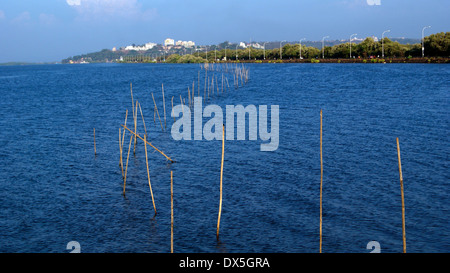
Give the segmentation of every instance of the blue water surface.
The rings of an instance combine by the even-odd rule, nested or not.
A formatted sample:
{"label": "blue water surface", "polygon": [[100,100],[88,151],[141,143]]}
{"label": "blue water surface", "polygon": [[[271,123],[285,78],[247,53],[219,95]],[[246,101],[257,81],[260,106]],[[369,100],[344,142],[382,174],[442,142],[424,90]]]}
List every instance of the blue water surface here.
{"label": "blue water surface", "polygon": [[[401,252],[403,247],[401,198],[396,139],[400,141],[406,212],[406,239],[408,252],[450,252],[449,201],[450,66],[435,64],[246,64],[250,77],[248,83],[235,90],[232,71],[204,71],[196,64],[89,64],[78,65],[3,66],[0,71],[0,252],[69,252],[65,247],[70,240],[80,242],[81,252],[170,252],[170,171],[174,172],[174,252],[319,252],[320,130],[320,109],[323,111],[323,252],[370,252],[366,247],[369,241],[379,241],[382,252]],[[230,88],[211,96],[207,104],[228,105],[280,105],[279,149],[272,152],[261,152],[259,140],[226,140],[220,241],[216,241],[221,155],[221,141],[174,141],[170,133],[173,120],[169,115],[173,96],[174,104],[180,104],[180,94],[188,103],[188,87],[203,96],[205,77],[214,77],[220,92],[222,88],[222,74],[227,77]],[[172,164],[148,145],[149,169],[157,213],[155,217],[148,183],[144,146],[138,141],[134,155],[132,146],[128,165],[126,195],[122,196],[123,182],[119,159],[119,130],[128,109],[128,125],[132,124],[131,82],[134,100],[140,103],[150,141],[177,162]],[[154,113],[153,94],[164,126],[162,84],[164,84],[167,131],[163,132],[158,118]],[[126,162],[130,134],[126,133],[123,158]],[[139,110],[138,132],[145,132]],[[96,132],[96,156],[94,152],[93,128]]]}

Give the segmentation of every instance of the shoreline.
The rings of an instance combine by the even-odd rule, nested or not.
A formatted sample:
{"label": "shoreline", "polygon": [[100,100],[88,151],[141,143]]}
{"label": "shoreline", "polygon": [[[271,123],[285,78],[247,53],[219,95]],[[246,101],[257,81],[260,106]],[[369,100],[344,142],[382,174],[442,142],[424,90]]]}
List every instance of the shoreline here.
{"label": "shoreline", "polygon": [[[373,63],[439,63],[443,64],[450,63],[450,57],[426,57],[422,58],[418,57],[412,58],[403,57],[404,58],[359,58],[351,59],[347,58],[339,59],[330,59],[332,58],[322,59],[319,58],[315,59],[296,59],[274,60],[237,60],[239,61],[231,60],[225,61],[221,60],[216,62],[210,62],[213,63],[368,63],[366,64]],[[166,63],[164,62],[112,62],[115,63]]]}
{"label": "shoreline", "polygon": [[[216,62],[210,62],[213,63],[351,63],[362,63],[366,64],[381,63],[433,63],[446,64],[450,63],[450,57],[426,57],[422,58],[418,57],[412,58],[405,58],[359,58],[351,59],[347,58],[339,59],[322,59],[318,58],[316,59],[296,59],[274,60],[237,60],[239,61],[231,60],[225,61],[221,60]],[[57,64],[59,65],[62,63],[19,63],[9,62],[7,63],[0,63],[0,66],[18,66],[41,65]],[[166,62],[92,62],[88,63],[71,63],[74,64],[105,64],[109,63],[120,64],[130,64],[137,63],[141,64],[144,63],[150,64],[163,63],[168,63]],[[181,64],[190,64],[188,63],[178,63]]]}

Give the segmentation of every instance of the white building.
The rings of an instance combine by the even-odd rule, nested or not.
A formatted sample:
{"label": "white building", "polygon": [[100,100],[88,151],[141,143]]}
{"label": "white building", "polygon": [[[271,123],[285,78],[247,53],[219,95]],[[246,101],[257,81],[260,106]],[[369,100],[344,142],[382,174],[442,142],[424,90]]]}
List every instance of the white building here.
{"label": "white building", "polygon": [[125,50],[129,50],[144,51],[151,49],[158,44],[149,42],[142,46],[134,46],[130,45],[125,47]]}
{"label": "white building", "polygon": [[184,41],[178,40],[175,44],[175,45],[180,46],[187,47],[191,47],[195,46],[195,43],[191,41]]}
{"label": "white building", "polygon": [[239,47],[246,48],[247,48],[246,44],[244,42],[240,42],[239,45]]}
{"label": "white building", "polygon": [[167,46],[174,46],[175,44],[175,43],[174,39],[167,38],[166,40],[165,38],[164,45]]}
{"label": "white building", "polygon": [[251,46],[256,49],[263,49],[263,46],[258,43],[252,43]]}

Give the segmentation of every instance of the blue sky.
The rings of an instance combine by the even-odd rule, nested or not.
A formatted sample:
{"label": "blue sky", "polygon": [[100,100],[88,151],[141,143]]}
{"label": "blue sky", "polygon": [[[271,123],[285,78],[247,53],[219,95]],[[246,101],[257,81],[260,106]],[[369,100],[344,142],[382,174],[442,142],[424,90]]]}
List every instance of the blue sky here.
{"label": "blue sky", "polygon": [[[215,44],[225,41],[235,42],[242,41],[275,41],[283,40],[292,41],[304,38],[308,40],[321,40],[325,35],[331,39],[347,39],[352,33],[357,33],[359,38],[375,35],[379,37],[384,30],[390,29],[389,37],[420,38],[422,27],[432,25],[431,29],[426,29],[426,34],[450,31],[450,0],[290,0],[286,1],[250,0],[68,0],[0,0],[0,62],[17,61],[38,62],[57,61],[70,56],[97,51],[102,49],[151,42],[162,43],[164,39],[169,37],[178,40],[191,40],[199,44]],[[380,5],[370,5],[375,3],[380,1]]]}

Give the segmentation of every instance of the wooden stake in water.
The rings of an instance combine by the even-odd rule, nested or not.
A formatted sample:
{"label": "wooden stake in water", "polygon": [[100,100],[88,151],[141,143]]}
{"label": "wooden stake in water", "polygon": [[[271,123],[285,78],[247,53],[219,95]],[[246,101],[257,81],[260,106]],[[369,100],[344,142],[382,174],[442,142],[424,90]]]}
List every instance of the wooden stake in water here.
{"label": "wooden stake in water", "polygon": [[192,90],[192,94],[191,98],[192,102],[191,101],[192,108],[194,104],[195,88],[195,81],[193,81]]}
{"label": "wooden stake in water", "polygon": [[319,250],[321,254],[322,252],[322,196],[323,178],[323,168],[322,149],[322,109],[320,112],[320,162],[321,168],[320,187],[320,246]]}
{"label": "wooden stake in water", "polygon": [[403,180],[402,173],[401,160],[400,151],[399,140],[398,138],[396,139],[397,145],[398,158],[399,172],[400,180],[401,192],[402,212],[402,227],[403,247],[403,253],[406,253],[406,242],[405,223],[405,213],[404,194]]}
{"label": "wooden stake in water", "polygon": [[[133,119],[135,127],[136,130],[136,114],[134,102],[132,88],[132,83],[130,83],[130,90],[132,103]],[[136,137],[134,140],[135,145],[134,143],[134,151],[135,153],[136,141]]]}
{"label": "wooden stake in water", "polygon": [[190,110],[191,108],[191,99],[190,95],[191,95],[189,87],[188,88],[188,105]]}
{"label": "wooden stake in water", "polygon": [[216,235],[217,241],[219,238],[220,220],[221,216],[222,204],[222,190],[223,172],[224,156],[225,138],[225,134],[224,136],[225,129],[223,124],[222,141],[222,154],[221,163],[220,182],[220,195],[219,210],[217,226],[217,231]]}
{"label": "wooden stake in water", "polygon": [[164,131],[164,130],[161,119],[159,113],[154,97],[152,92],[151,94],[154,102],[156,112],[158,116],[160,123],[162,131]]}
{"label": "wooden stake in water", "polygon": [[[157,214],[154,198],[151,185],[149,171],[148,159],[147,150],[147,146],[146,144],[144,145],[145,149],[146,163],[148,179],[149,186],[152,199],[153,207],[154,207],[155,215]],[[147,139],[145,134],[144,137],[144,143],[148,141],[145,140]]]}
{"label": "wooden stake in water", "polygon": [[130,138],[129,148],[127,158],[125,170],[124,181],[123,191],[123,195],[125,195],[126,181],[127,175],[127,171],[129,159],[130,152],[131,148],[131,144],[133,140],[133,135],[131,135]]}
{"label": "wooden stake in water", "polygon": [[[170,113],[173,113],[174,104],[173,103],[174,96],[173,95],[171,100],[172,106],[172,112]],[[173,117],[175,123],[176,120],[175,117]]]}
{"label": "wooden stake in water", "polygon": [[94,141],[94,153],[96,156],[96,148],[95,133],[95,128],[93,129]]}
{"label": "wooden stake in water", "polygon": [[165,103],[164,88],[162,83],[162,89],[163,103],[164,119],[164,128],[167,128],[166,121],[166,114]]}
{"label": "wooden stake in water", "polygon": [[121,131],[122,131],[120,127],[119,129],[119,149],[120,159],[119,164],[121,168],[122,176],[123,178],[124,176],[123,164],[122,153],[122,140]]}
{"label": "wooden stake in water", "polygon": [[[135,106],[136,108],[134,112],[134,133],[137,134],[137,110],[138,102],[137,100]],[[135,154],[136,147],[137,141],[136,136],[134,139],[134,145],[133,154]]]}
{"label": "wooden stake in water", "polygon": [[[125,133],[125,129],[123,129],[121,144],[120,151],[121,157],[120,162],[121,160],[122,169],[123,167],[123,149],[124,141]],[[128,109],[127,111],[126,109],[126,114],[124,123],[126,127],[127,119]]]}
{"label": "wooden stake in water", "polygon": [[147,134],[147,132],[145,122],[142,111],[140,104],[140,103],[137,102],[139,106],[140,111],[143,124],[145,133],[146,136]]}
{"label": "wooden stake in water", "polygon": [[171,253],[173,253],[173,228],[174,222],[173,205],[173,171],[171,171]]}

